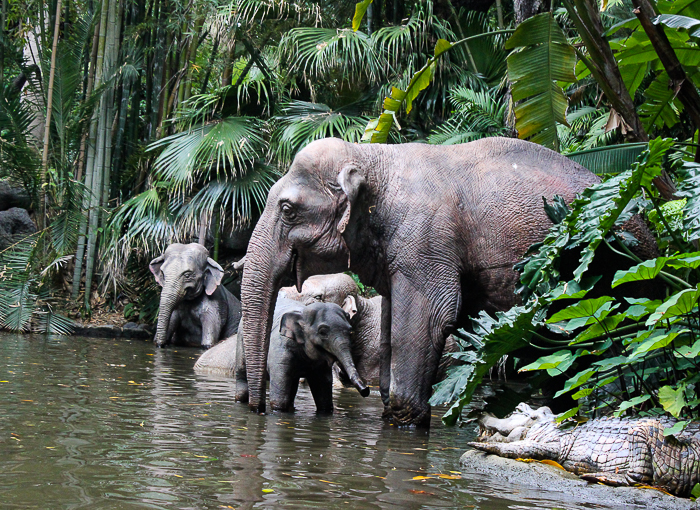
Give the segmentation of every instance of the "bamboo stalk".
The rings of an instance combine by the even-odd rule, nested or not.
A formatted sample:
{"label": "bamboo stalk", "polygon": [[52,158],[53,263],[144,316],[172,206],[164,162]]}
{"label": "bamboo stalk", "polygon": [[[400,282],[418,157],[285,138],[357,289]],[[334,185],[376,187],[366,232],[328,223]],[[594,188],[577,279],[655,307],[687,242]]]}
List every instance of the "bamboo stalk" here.
{"label": "bamboo stalk", "polygon": [[47,198],[44,186],[48,169],[48,156],[50,141],[50,130],[52,111],[53,93],[56,65],[56,57],[60,26],[62,0],[57,0],[51,59],[47,101],[46,106],[46,113],[42,159],[42,167],[40,177],[40,182],[39,197],[42,211],[38,218],[39,230],[43,230],[47,224]]}

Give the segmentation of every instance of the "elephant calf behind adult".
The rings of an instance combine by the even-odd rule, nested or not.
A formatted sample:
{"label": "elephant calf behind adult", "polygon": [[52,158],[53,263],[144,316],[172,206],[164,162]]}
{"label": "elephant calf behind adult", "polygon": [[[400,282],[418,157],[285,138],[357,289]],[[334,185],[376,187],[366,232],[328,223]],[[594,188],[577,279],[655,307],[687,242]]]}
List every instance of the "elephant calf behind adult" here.
{"label": "elephant calf behind adult", "polygon": [[446,336],[453,327],[467,325],[466,316],[507,309],[517,301],[513,291],[517,276],[512,267],[530,245],[542,239],[551,224],[542,207],[542,199],[559,195],[570,203],[578,192],[600,180],[594,174],[563,156],[538,145],[515,139],[489,138],[457,146],[351,144],[335,139],[317,140],[298,153],[288,172],[271,188],[265,209],[251,238],[242,282],[243,326],[250,390],[249,406],[257,410],[264,410],[263,379],[275,298],[280,287],[292,280],[300,291],[304,280],[312,275],[336,273],[350,269],[359,275],[362,282],[375,288],[390,303],[382,323],[387,332],[381,353],[380,384],[386,417],[397,424],[429,426],[431,409],[428,403]]}

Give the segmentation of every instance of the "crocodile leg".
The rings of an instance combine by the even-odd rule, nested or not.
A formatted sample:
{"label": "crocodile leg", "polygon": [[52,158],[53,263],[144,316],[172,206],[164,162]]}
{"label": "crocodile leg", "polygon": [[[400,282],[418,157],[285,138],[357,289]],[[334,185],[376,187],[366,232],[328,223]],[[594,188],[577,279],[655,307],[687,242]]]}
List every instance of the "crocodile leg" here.
{"label": "crocodile leg", "polygon": [[625,473],[611,473],[599,472],[597,473],[588,473],[580,475],[580,478],[587,481],[595,483],[600,483],[614,487],[623,486],[629,486],[630,482]]}

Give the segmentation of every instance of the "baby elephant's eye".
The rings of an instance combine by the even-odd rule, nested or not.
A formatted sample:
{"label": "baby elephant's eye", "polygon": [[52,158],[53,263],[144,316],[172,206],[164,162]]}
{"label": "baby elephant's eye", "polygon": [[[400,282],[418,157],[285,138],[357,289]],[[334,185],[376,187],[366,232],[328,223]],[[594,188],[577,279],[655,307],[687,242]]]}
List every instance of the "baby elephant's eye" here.
{"label": "baby elephant's eye", "polygon": [[330,333],[330,329],[328,326],[324,325],[323,325],[319,327],[318,332],[320,336],[326,336]]}
{"label": "baby elephant's eye", "polygon": [[323,296],[322,294],[318,294],[313,297],[315,301],[322,302],[323,300]]}

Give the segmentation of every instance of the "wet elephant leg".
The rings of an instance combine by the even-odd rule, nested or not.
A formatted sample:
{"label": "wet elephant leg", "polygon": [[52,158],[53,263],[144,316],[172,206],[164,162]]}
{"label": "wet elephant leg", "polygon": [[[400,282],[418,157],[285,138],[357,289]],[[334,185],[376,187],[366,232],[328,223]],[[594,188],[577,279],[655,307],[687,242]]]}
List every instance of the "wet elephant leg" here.
{"label": "wet elephant leg", "polygon": [[269,395],[270,405],[273,410],[290,412],[294,409],[293,405],[296,394],[298,388],[299,376],[293,366],[294,360],[292,356],[285,352],[282,356],[272,356],[268,357],[269,367],[270,384]]}
{"label": "wet elephant leg", "polygon": [[445,339],[446,328],[455,323],[461,302],[458,273],[435,276],[418,283],[398,272],[392,280],[391,366],[389,400],[389,405],[385,408],[384,417],[397,425],[412,425],[428,428],[430,424],[430,409],[429,401]]}
{"label": "wet elephant leg", "polygon": [[332,393],[333,385],[332,369],[330,367],[316,370],[313,374],[309,375],[306,379],[316,404],[317,412],[324,413],[333,413],[333,397]]}
{"label": "wet elephant leg", "polygon": [[239,330],[236,340],[237,344],[236,351],[235,373],[236,385],[236,401],[247,403],[248,401],[248,386],[246,368],[244,346],[242,335],[242,331]]}
{"label": "wet elephant leg", "polygon": [[381,333],[380,356],[380,392],[383,404],[388,407],[389,403],[390,379],[391,375],[391,298],[385,298],[382,300],[381,321]]}

